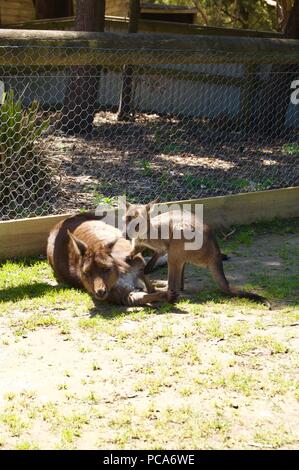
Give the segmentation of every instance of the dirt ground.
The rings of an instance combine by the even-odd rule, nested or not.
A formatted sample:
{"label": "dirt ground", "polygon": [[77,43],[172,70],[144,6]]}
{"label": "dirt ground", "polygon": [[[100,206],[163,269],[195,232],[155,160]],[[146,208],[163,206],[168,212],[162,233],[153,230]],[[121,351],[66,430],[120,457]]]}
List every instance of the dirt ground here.
{"label": "dirt ground", "polygon": [[[105,449],[219,449],[223,448],[260,449],[296,449],[299,443],[299,294],[298,290],[299,234],[293,233],[259,235],[245,243],[236,243],[230,251],[230,260],[225,263],[225,270],[231,283],[241,285],[267,295],[273,303],[273,309],[241,300],[227,299],[219,293],[208,273],[198,268],[187,267],[186,292],[176,306],[164,305],[157,307],[127,309],[104,305],[96,308],[87,294],[70,289],[58,289],[46,261],[38,260],[22,265],[10,261],[2,267],[0,299],[0,330],[1,334],[0,365],[0,446],[4,449]],[[163,268],[155,274],[157,286],[165,286],[166,272]]]}
{"label": "dirt ground", "polygon": [[162,201],[166,201],[213,196],[291,186],[299,183],[298,153],[299,155],[298,137],[294,135],[273,141],[262,135],[254,134],[246,136],[239,130],[233,128],[231,122],[188,118],[162,117],[157,115],[137,114],[135,122],[118,122],[116,114],[111,112],[100,112],[95,117],[93,133],[89,137],[67,136],[56,132],[43,139],[39,146],[40,150],[44,152],[47,164],[52,169],[55,181],[54,195],[45,198],[45,206],[39,209],[48,211],[47,200],[50,205],[51,213],[82,208],[92,208],[105,197],[111,198],[125,194],[132,201],[147,202],[158,197]]}

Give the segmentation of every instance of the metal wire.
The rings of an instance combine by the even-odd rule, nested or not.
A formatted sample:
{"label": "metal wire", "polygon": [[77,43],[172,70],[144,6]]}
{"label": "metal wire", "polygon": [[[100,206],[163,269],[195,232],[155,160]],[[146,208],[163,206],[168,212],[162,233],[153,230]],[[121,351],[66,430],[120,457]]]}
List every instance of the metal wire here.
{"label": "metal wire", "polygon": [[[265,65],[246,65],[230,63],[230,56],[225,57],[222,64],[194,64],[186,63],[174,64],[176,51],[148,51],[153,62],[136,66],[125,66],[126,50],[101,51],[100,58],[105,52],[114,60],[108,65],[100,60],[93,66],[42,66],[30,65],[30,57],[36,56],[35,48],[29,46],[17,51],[24,59],[24,66],[0,66],[0,90],[5,89],[0,110],[0,219],[4,220],[93,208],[99,203],[112,201],[117,196],[125,194],[131,202],[147,202],[158,197],[160,201],[171,201],[287,187],[299,184],[299,109],[291,101],[291,84],[298,76],[295,66],[271,66],[271,57]],[[80,54],[80,50],[67,48],[64,53],[71,58],[73,53]],[[206,50],[207,60],[213,52]],[[153,60],[159,55],[159,65]]]}

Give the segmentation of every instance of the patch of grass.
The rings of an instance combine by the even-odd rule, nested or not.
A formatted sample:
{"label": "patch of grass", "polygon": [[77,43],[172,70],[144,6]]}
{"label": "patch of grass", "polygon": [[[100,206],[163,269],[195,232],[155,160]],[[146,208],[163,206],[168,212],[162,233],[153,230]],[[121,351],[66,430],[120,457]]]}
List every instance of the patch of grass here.
{"label": "patch of grass", "polygon": [[103,318],[99,316],[94,316],[96,317],[79,319],[78,325],[80,329],[85,330],[96,333],[105,333],[109,335],[114,335],[118,329],[116,328],[119,326],[121,319],[117,317],[113,319]]}
{"label": "patch of grass", "polygon": [[282,148],[283,152],[289,155],[294,155],[299,156],[299,147],[298,143],[287,143],[289,144],[284,144]]}
{"label": "patch of grass", "polygon": [[270,354],[286,354],[289,350],[288,346],[280,341],[279,341],[271,336],[263,336],[257,335],[248,339],[240,341],[239,339],[237,342],[229,344],[230,351],[231,349],[236,355],[240,355],[252,353],[256,350],[264,350]]}
{"label": "patch of grass", "polygon": [[149,375],[137,381],[134,386],[134,390],[137,392],[145,391],[149,396],[152,396],[157,394],[163,389],[166,387],[170,387],[171,386],[171,382],[168,376],[162,375],[157,374],[155,375]]}
{"label": "patch of grass", "polygon": [[296,437],[291,434],[289,430],[288,430],[283,426],[279,426],[279,429],[274,430],[272,429],[262,429],[266,427],[264,427],[258,431],[254,435],[254,441],[259,444],[263,447],[268,448],[273,448],[273,449],[282,447],[282,446],[296,442]]}
{"label": "patch of grass", "polygon": [[250,246],[252,243],[256,234],[254,228],[251,226],[242,226],[236,228],[236,232],[229,239],[225,241],[220,238],[219,243],[223,252],[227,254],[235,250],[241,245]]}
{"label": "patch of grass", "polygon": [[174,143],[170,143],[166,145],[160,150],[165,154],[177,154],[185,151],[185,148]]}
{"label": "patch of grass", "polygon": [[280,183],[280,182],[279,178],[272,176],[274,177],[268,178],[266,178],[262,181],[261,181],[254,183],[254,189],[260,191],[266,190],[274,187]]}
{"label": "patch of grass", "polygon": [[231,188],[236,189],[243,190],[247,188],[250,184],[249,180],[248,180],[244,178],[231,178],[230,180],[230,184]]}
{"label": "patch of grass", "polygon": [[230,374],[225,378],[225,386],[232,390],[239,392],[246,396],[250,396],[253,390],[256,388],[257,382],[256,378],[251,374],[248,373],[234,372]]}
{"label": "patch of grass", "polygon": [[[249,247],[258,235],[274,234],[283,235],[295,233],[298,233],[299,229],[299,218],[294,218],[292,219],[276,219],[266,222],[253,223],[249,225],[238,225],[234,227],[235,231],[229,238],[227,241],[223,240],[223,235],[219,233],[219,242],[222,249],[226,254],[235,250],[240,245],[244,244]],[[227,232],[231,231],[233,229],[227,229]]]}
{"label": "patch of grass", "polygon": [[289,267],[298,265],[299,263],[299,246],[295,246],[287,244],[277,250],[277,254],[281,257],[283,261],[285,266]]}
{"label": "patch of grass", "polygon": [[93,202],[94,206],[104,206],[108,208],[108,209],[111,208],[116,207],[117,203],[117,197],[110,197],[105,195],[101,193],[96,191],[96,189],[95,188],[93,195]]}
{"label": "patch of grass", "polygon": [[28,426],[28,423],[27,423],[20,418],[20,416],[14,413],[4,413],[0,415],[0,422],[4,424],[8,429],[10,433],[13,437],[19,437],[22,433]]}
{"label": "patch of grass", "polygon": [[42,328],[54,326],[59,325],[60,321],[53,315],[49,314],[36,314],[26,318],[16,319],[11,321],[10,325],[15,331],[17,335],[21,335],[28,331],[33,331],[40,327]]}
{"label": "patch of grass", "polygon": [[201,363],[201,359],[197,343],[192,341],[184,341],[176,348],[171,350],[171,357],[179,359],[183,359],[185,363],[190,365],[199,364]]}
{"label": "patch of grass", "polygon": [[153,171],[151,162],[147,160],[142,160],[141,163],[141,167],[145,176],[149,177],[153,175]]}
{"label": "patch of grass", "polygon": [[39,447],[36,443],[28,441],[22,441],[15,445],[15,450],[38,450],[39,448]]}
{"label": "patch of grass", "polygon": [[243,321],[241,322],[237,322],[230,326],[228,330],[228,334],[231,336],[236,336],[240,337],[245,336],[250,329],[250,324],[247,322]]}
{"label": "patch of grass", "polygon": [[4,394],[4,399],[9,401],[13,401],[16,397],[16,393],[12,392],[8,392]]}
{"label": "patch of grass", "polygon": [[52,402],[47,402],[39,407],[38,406],[38,411],[43,420],[44,421],[49,422],[53,422],[51,421],[56,420],[59,415],[58,405],[56,403]]}
{"label": "patch of grass", "polygon": [[218,338],[223,339],[224,337],[224,331],[221,322],[218,318],[212,318],[212,319],[205,323],[204,328],[205,333],[211,338]]}
{"label": "patch of grass", "polygon": [[252,289],[257,285],[263,289],[263,293],[266,297],[275,299],[276,300],[288,300],[288,303],[297,305],[299,301],[299,293],[298,284],[299,280],[298,275],[294,274],[278,274],[274,275],[261,273],[252,273],[250,276],[250,280],[253,281],[253,285],[248,285],[248,288]]}
{"label": "patch of grass", "polygon": [[101,367],[97,361],[93,361],[92,366],[92,370],[94,371],[101,370]]}
{"label": "patch of grass", "polygon": [[217,187],[217,182],[215,178],[211,177],[203,177],[199,178],[192,175],[186,174],[188,175],[183,176],[183,181],[186,186],[190,189],[197,189],[204,188],[211,189]]}
{"label": "patch of grass", "polygon": [[100,403],[100,399],[94,391],[90,391],[90,393],[88,394],[86,398],[88,402],[94,405],[96,405]]}
{"label": "patch of grass", "polygon": [[297,390],[298,382],[294,379],[289,377],[287,374],[279,372],[270,372],[267,377],[267,379],[265,382],[265,389],[271,397],[280,395],[284,395],[289,392],[293,392],[295,395]]}

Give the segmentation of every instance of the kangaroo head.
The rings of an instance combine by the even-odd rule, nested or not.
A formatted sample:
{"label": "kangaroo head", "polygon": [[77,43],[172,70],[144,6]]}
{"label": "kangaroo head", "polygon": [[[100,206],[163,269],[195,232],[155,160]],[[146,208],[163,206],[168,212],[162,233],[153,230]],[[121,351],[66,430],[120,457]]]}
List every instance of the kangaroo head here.
{"label": "kangaroo head", "polygon": [[150,212],[152,208],[159,200],[155,200],[145,205],[137,204],[131,204],[128,202],[126,202],[126,216],[125,214],[126,231],[127,237],[130,239],[141,237],[146,234],[150,226]]}
{"label": "kangaroo head", "polygon": [[111,290],[116,284],[121,273],[128,272],[130,267],[115,248],[118,240],[114,240],[106,244],[99,240],[96,244],[89,244],[84,241],[79,239],[75,235],[68,231],[69,238],[73,249],[78,258],[79,272],[82,284],[92,297],[98,300],[105,300],[108,296]]}

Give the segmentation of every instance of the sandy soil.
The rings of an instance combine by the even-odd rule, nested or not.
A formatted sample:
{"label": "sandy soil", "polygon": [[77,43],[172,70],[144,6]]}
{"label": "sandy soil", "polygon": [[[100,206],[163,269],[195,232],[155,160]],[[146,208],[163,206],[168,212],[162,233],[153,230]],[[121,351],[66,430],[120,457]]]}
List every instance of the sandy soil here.
{"label": "sandy soil", "polygon": [[[299,402],[295,384],[298,379],[298,345],[299,327],[298,308],[290,305],[291,297],[275,301],[273,310],[269,311],[262,306],[217,297],[213,283],[208,274],[190,266],[187,271],[186,294],[178,306],[144,309],[129,309],[124,317],[119,307],[86,308],[79,302],[74,311],[54,301],[52,307],[35,313],[52,314],[68,323],[63,332],[61,326],[43,326],[23,332],[21,336],[14,333],[11,321],[26,316],[26,311],[16,305],[9,316],[0,317],[1,344],[0,445],[4,448],[74,448],[78,449],[97,448],[250,448],[297,448],[299,441]],[[292,235],[259,237],[250,247],[238,247],[224,266],[231,282],[241,285],[250,282],[250,274],[291,275],[298,273],[298,265],[284,264],[281,248],[295,249],[299,241],[298,235]],[[165,286],[165,272],[162,268],[156,275],[157,284]]]}

